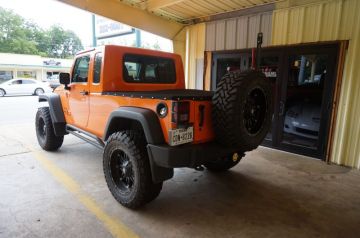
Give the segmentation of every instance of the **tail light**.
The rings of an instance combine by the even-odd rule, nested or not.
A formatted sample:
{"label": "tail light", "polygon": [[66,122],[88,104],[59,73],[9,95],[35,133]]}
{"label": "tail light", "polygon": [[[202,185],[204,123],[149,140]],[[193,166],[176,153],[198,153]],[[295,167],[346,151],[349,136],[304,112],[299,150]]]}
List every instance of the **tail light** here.
{"label": "tail light", "polygon": [[190,104],[189,102],[185,102],[181,101],[183,102],[173,102],[172,105],[172,122],[176,124],[182,124],[187,123],[189,122],[190,112]]}

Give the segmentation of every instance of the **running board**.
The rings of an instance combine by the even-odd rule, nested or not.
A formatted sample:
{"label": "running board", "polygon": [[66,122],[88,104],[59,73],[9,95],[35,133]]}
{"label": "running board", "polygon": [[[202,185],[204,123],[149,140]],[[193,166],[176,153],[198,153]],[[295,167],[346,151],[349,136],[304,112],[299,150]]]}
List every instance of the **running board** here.
{"label": "running board", "polygon": [[100,149],[103,149],[105,145],[103,141],[101,139],[94,135],[81,129],[71,125],[66,125],[66,131],[71,134],[91,144]]}

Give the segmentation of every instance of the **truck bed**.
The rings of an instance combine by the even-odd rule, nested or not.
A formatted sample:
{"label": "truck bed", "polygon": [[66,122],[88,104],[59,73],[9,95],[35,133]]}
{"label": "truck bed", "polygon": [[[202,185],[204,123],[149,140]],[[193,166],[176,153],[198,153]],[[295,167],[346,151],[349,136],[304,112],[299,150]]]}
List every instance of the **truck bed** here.
{"label": "truck bed", "polygon": [[213,93],[214,92],[208,91],[189,89],[177,89],[175,90],[170,90],[148,91],[119,91],[103,92],[102,95],[121,96],[127,97],[142,98],[158,99],[169,100],[187,100],[204,101],[208,101],[212,99]]}

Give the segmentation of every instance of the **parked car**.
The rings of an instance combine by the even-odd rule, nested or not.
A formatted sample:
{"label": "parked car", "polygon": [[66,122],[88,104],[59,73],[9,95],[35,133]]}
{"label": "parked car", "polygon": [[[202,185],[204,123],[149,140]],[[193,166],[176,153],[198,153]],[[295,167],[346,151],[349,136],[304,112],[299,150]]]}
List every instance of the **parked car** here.
{"label": "parked car", "polygon": [[7,95],[23,95],[27,94],[34,95],[38,95],[42,94],[46,92],[50,92],[52,91],[48,82],[42,82],[32,79],[21,79],[17,78],[19,79],[13,79],[0,84],[0,97]]}
{"label": "parked car", "polygon": [[312,139],[318,139],[320,124],[320,117],[321,109],[320,105],[313,104],[309,103],[299,103],[289,108],[286,113],[284,127],[284,131],[287,133]]}
{"label": "parked car", "polygon": [[55,74],[51,76],[47,79],[47,81],[50,85],[50,87],[54,89],[60,85],[59,78],[59,74]]}

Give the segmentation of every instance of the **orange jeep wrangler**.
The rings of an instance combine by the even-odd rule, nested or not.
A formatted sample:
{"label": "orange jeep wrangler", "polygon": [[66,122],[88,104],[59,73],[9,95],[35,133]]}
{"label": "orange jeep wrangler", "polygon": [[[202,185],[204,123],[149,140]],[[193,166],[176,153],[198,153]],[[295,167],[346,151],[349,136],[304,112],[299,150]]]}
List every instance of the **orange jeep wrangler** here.
{"label": "orange jeep wrangler", "polygon": [[107,184],[114,198],[123,205],[130,208],[136,208],[155,199],[161,191],[163,182],[173,177],[173,168],[186,167],[202,170],[204,165],[209,171],[225,171],[236,165],[247,151],[254,149],[261,143],[269,129],[271,121],[271,90],[269,82],[261,72],[253,70],[242,72],[228,72],[219,83],[215,92],[185,89],[185,82],[182,61],[180,55],[149,50],[109,45],[81,52],[76,57],[71,73],[60,73],[60,85],[53,93],[40,95],[39,102],[47,101],[49,106],[39,108],[36,117],[36,132],[38,141],[43,150],[54,151],[61,147],[65,135],[72,134],[94,145],[103,150],[103,170]]}

